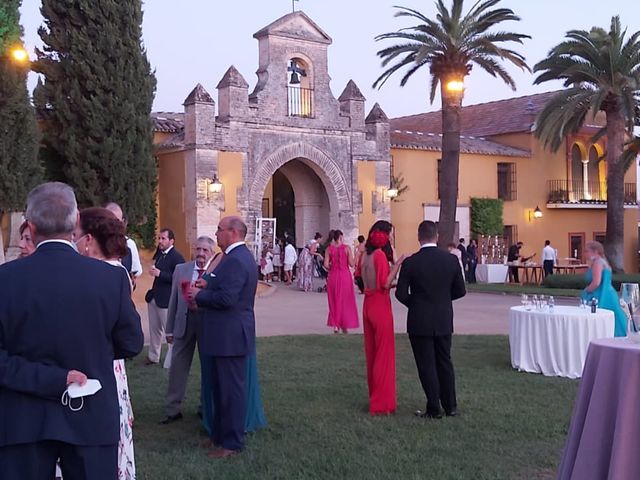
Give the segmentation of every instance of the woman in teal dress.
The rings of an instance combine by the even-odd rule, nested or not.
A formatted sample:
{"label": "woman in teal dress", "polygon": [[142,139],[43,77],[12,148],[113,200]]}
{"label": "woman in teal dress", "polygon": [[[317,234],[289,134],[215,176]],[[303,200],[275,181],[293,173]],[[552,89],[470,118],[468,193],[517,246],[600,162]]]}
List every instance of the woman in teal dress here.
{"label": "woman in teal dress", "polygon": [[627,317],[620,304],[618,295],[612,285],[612,271],[604,255],[604,249],[602,244],[596,241],[587,243],[586,248],[587,257],[591,260],[591,265],[586,274],[586,279],[589,283],[582,293],[582,298],[590,302],[592,298],[596,298],[598,303],[598,307],[613,311],[615,315],[615,324],[614,337],[623,337],[627,335]]}
{"label": "woman in teal dress", "polygon": [[[245,421],[245,432],[253,432],[259,429],[266,427],[267,424],[261,398],[259,381],[257,369],[256,354],[255,353],[247,358],[247,372],[246,383],[247,407]],[[207,432],[210,438],[212,438],[214,405],[213,400],[213,393],[211,385],[211,373],[212,357],[200,354],[201,370],[201,392],[202,414],[203,426]]]}

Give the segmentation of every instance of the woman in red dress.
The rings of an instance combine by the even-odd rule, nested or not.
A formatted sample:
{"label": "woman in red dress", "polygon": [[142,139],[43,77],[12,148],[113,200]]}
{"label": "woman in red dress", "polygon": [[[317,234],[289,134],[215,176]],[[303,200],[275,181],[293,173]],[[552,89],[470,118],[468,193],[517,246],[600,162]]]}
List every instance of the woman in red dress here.
{"label": "woman in red dress", "polygon": [[350,328],[357,328],[359,324],[358,314],[355,297],[355,291],[350,269],[354,264],[353,252],[343,241],[343,233],[337,229],[333,234],[334,243],[328,247],[325,257],[325,265],[329,272],[327,282],[327,292],[329,311],[327,325],[334,328],[334,333],[341,331],[346,334]]}
{"label": "woman in red dress", "polygon": [[366,364],[370,406],[369,411],[371,415],[388,415],[395,412],[397,403],[396,396],[395,348],[394,325],[390,295],[390,289],[397,275],[404,257],[400,258],[391,269],[390,265],[393,261],[393,251],[389,240],[393,229],[391,223],[382,220],[375,223],[371,229],[366,244],[366,254],[362,257],[361,266],[362,277],[365,288],[365,296],[363,308],[363,318]]}

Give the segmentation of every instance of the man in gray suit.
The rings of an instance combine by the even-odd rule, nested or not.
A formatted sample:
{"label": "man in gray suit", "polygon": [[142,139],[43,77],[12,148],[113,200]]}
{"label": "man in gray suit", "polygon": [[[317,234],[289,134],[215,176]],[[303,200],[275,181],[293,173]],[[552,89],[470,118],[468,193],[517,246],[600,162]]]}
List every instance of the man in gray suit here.
{"label": "man in gray suit", "polygon": [[185,394],[187,382],[196,344],[197,327],[196,306],[188,304],[183,293],[182,286],[185,282],[190,285],[204,274],[213,256],[214,240],[206,236],[202,236],[197,239],[195,247],[195,260],[183,264],[177,265],[173,275],[171,291],[167,314],[166,337],[168,344],[173,344],[168,388],[166,400],[166,418],[159,424],[169,424],[183,418],[181,407]]}

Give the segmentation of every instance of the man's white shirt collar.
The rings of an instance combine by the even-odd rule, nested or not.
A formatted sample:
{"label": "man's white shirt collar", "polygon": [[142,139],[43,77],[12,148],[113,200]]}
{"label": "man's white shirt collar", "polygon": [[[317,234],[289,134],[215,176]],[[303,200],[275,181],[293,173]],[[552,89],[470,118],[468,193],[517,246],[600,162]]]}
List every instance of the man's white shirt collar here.
{"label": "man's white shirt collar", "polygon": [[167,249],[163,251],[161,249],[161,253],[165,255],[169,253],[174,247],[172,244],[171,246],[167,248]]}
{"label": "man's white shirt collar", "polygon": [[424,248],[437,247],[437,244],[435,243],[424,243],[426,244],[422,244],[420,248],[422,249]]}
{"label": "man's white shirt collar", "polygon": [[246,243],[243,241],[238,242],[234,243],[227,247],[226,251],[225,249],[225,254],[229,254],[232,250],[239,246],[243,245]]}
{"label": "man's white shirt collar", "polygon": [[203,270],[207,270],[209,266],[213,259],[214,258],[210,258],[202,268],[198,267],[197,261],[194,261],[194,271]]}
{"label": "man's white shirt collar", "polygon": [[77,248],[75,244],[67,240],[61,239],[50,239],[42,241],[38,244],[36,248],[38,248],[43,245],[49,243],[62,243],[67,245],[74,249],[77,253]]}

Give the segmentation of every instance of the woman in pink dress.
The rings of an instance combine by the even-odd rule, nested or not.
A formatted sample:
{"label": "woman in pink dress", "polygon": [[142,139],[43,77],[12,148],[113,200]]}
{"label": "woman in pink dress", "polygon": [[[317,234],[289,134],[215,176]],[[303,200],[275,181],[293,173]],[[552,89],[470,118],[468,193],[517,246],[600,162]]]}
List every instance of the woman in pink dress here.
{"label": "woman in pink dress", "polygon": [[343,243],[343,233],[337,229],[333,234],[334,243],[328,247],[325,256],[325,265],[328,270],[327,291],[329,310],[328,321],[327,325],[334,328],[334,333],[341,331],[346,334],[350,328],[357,328],[359,324],[353,281],[350,269],[354,264],[353,250]]}

